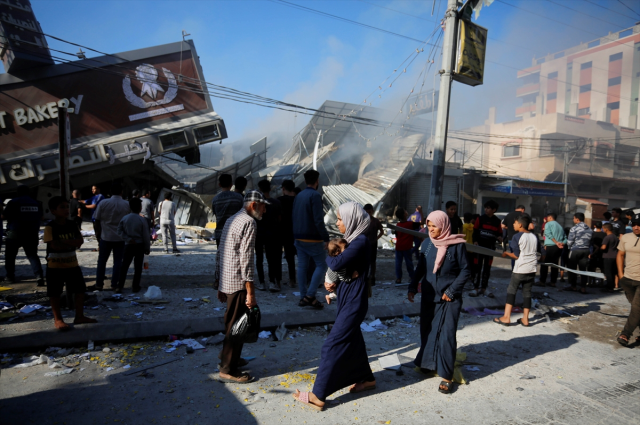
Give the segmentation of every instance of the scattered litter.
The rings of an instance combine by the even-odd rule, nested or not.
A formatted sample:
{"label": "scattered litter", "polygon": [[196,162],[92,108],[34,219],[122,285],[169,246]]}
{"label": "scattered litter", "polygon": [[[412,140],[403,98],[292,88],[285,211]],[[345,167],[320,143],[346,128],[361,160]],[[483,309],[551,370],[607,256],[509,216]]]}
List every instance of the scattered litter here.
{"label": "scattered litter", "polygon": [[154,308],[160,310],[165,309],[165,306],[157,306]]}
{"label": "scattered litter", "polygon": [[213,309],[216,311],[220,311],[224,308],[219,307],[217,307]]}
{"label": "scattered litter", "polygon": [[9,310],[15,307],[11,304],[6,302],[0,302],[1,311]]}
{"label": "scattered litter", "polygon": [[206,348],[194,339],[185,339],[183,340],[177,340],[173,342],[170,344],[174,347],[178,347],[184,345],[193,349],[202,349]]}
{"label": "scattered litter", "polygon": [[32,356],[29,363],[24,363],[13,366],[15,368],[24,368],[43,364],[48,363],[49,358],[45,355],[43,354],[38,357],[36,356]]}
{"label": "scattered litter", "polygon": [[536,376],[532,375],[528,373],[519,378],[522,379],[529,380],[536,379]]}
{"label": "scattered litter", "polygon": [[8,287],[0,286],[0,292],[3,291],[12,290],[13,288]]}
{"label": "scattered litter", "polygon": [[261,331],[258,336],[258,337],[263,339],[267,339],[271,337],[271,332],[267,331]]}
{"label": "scattered litter", "polygon": [[275,335],[278,341],[282,341],[285,339],[287,332],[284,321],[276,330],[275,333]]}
{"label": "scattered litter", "polygon": [[411,323],[411,318],[410,318],[406,315],[403,316],[403,321],[409,323]]}
{"label": "scattered litter", "polygon": [[172,347],[168,349],[163,350],[167,353],[170,353],[176,350],[176,347]]}
{"label": "scattered litter", "polygon": [[465,369],[468,371],[477,372],[475,371],[480,371],[480,369],[476,366],[465,366]]}
{"label": "scattered litter", "polygon": [[371,327],[377,330],[384,330],[388,329],[388,326],[384,325],[380,320],[381,319],[376,319],[374,320],[368,324]]}
{"label": "scattered litter", "polygon": [[91,340],[89,340],[88,343],[88,350],[90,351],[94,350],[94,342]]}
{"label": "scattered litter", "polygon": [[272,348],[276,347],[278,346],[274,343],[272,343],[268,346]]}
{"label": "scattered litter", "polygon": [[81,358],[90,357],[90,353],[84,353],[79,356]]}
{"label": "scattered litter", "polygon": [[366,323],[364,322],[360,324],[360,326],[361,330],[365,332],[375,332],[373,331],[377,330]]}
{"label": "scattered litter", "polygon": [[276,297],[279,298],[286,298],[286,295],[282,294],[280,294]]}
{"label": "scattered litter", "polygon": [[524,391],[524,389],[520,387],[517,387],[516,390],[519,391]]}
{"label": "scattered litter", "polygon": [[29,305],[25,305],[18,311],[23,314],[28,314],[44,308],[42,305],[36,304],[33,304]]}
{"label": "scattered litter", "polygon": [[112,350],[108,347],[106,347],[101,350],[105,353],[108,353]]}
{"label": "scattered litter", "polygon": [[300,292],[293,292],[294,297],[295,296],[299,296],[298,297],[300,296]]}
{"label": "scattered litter", "polygon": [[210,303],[210,299],[207,297],[202,297],[201,299],[203,302]]}
{"label": "scattered litter", "polygon": [[399,371],[401,367],[401,363],[397,354],[393,354],[391,355],[385,356],[378,359],[381,368],[388,370]]}
{"label": "scattered litter", "polygon": [[157,300],[162,299],[162,293],[160,288],[156,286],[150,286],[144,295],[144,298],[148,300]]}
{"label": "scattered litter", "polygon": [[184,303],[185,302],[189,302],[192,301],[192,298],[183,298]]}
{"label": "scattered litter", "polygon": [[144,312],[137,312],[139,313],[134,313],[134,315],[138,317],[142,317],[143,313]]}
{"label": "scattered litter", "polygon": [[106,370],[106,372],[108,372],[113,370],[116,369],[112,367],[108,367]]}
{"label": "scattered litter", "polygon": [[100,308],[100,306],[94,306],[90,308],[93,310],[95,310]]}
{"label": "scattered litter", "polygon": [[222,332],[217,335],[211,336],[211,337],[207,339],[204,343],[206,345],[216,345],[222,343],[224,340],[225,336]]}
{"label": "scattered litter", "polygon": [[256,359],[256,357],[248,356],[247,357],[243,357],[244,360],[248,361],[248,362]]}
{"label": "scattered litter", "polygon": [[57,376],[61,376],[67,374],[72,373],[74,369],[73,368],[69,368],[61,371],[51,372],[45,373],[44,376],[49,377]]}

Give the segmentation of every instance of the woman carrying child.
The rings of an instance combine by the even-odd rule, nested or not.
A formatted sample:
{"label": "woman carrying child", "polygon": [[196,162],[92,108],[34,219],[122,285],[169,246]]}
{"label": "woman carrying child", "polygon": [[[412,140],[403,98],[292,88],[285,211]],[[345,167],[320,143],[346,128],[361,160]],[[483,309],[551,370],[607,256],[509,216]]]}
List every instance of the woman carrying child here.
{"label": "woman carrying child", "polygon": [[451,234],[451,225],[447,214],[442,211],[433,211],[427,218],[429,238],[422,243],[419,263],[408,290],[408,300],[413,303],[418,284],[426,276],[426,282],[422,286],[420,322],[421,347],[413,363],[424,371],[435,371],[442,379],[438,390],[446,394],[451,392],[457,346],[456,335],[457,326],[462,304],[462,289],[472,273],[467,260],[464,235],[460,234],[456,235]]}
{"label": "woman carrying child", "polygon": [[350,392],[355,393],[376,388],[376,382],[370,367],[364,339],[360,327],[368,309],[368,294],[366,282],[369,264],[369,243],[366,235],[369,225],[369,216],[357,202],[348,202],[339,206],[337,226],[349,245],[336,257],[327,257],[326,262],[329,268],[334,271],[345,269],[357,272],[358,276],[349,283],[343,282],[327,284],[325,286],[328,291],[337,293],[337,315],[335,323],[322,347],[320,363],[312,392],[296,392],[293,396],[297,400],[317,410],[323,410],[327,396],[351,384]]}

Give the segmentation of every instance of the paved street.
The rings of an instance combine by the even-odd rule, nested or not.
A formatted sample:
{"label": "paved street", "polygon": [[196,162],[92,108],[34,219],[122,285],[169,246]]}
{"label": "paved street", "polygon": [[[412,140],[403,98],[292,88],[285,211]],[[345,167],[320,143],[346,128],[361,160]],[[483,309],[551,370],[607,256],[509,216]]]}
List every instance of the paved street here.
{"label": "paved street", "polygon": [[[587,296],[536,287],[534,295],[547,305],[563,309],[573,315],[552,314],[552,321],[538,315],[531,328],[499,326],[491,322],[493,316],[477,317],[463,312],[458,331],[458,349],[467,356],[461,370],[468,384],[458,386],[452,395],[444,395],[437,392],[438,378],[423,376],[408,365],[401,368],[403,374],[381,369],[377,358],[397,352],[403,362],[410,361],[417,351],[419,341],[417,317],[410,323],[397,319],[385,322],[389,329],[364,333],[372,365],[378,384],[377,390],[352,396],[344,391],[333,395],[327,411],[318,413],[295,403],[291,395],[297,389],[311,389],[319,360],[320,348],[327,332],[323,326],[290,330],[284,342],[261,339],[255,344],[245,345],[244,357],[254,357],[247,370],[259,378],[257,382],[244,386],[217,382],[217,356],[220,346],[209,345],[188,355],[183,346],[168,354],[166,340],[103,343],[86,357],[78,357],[87,350],[85,345],[62,360],[75,371],[67,375],[50,377],[43,374],[53,371],[46,364],[23,368],[7,368],[11,362],[5,362],[0,379],[2,424],[178,424],[325,423],[348,424],[461,422],[512,424],[564,424],[636,423],[640,413],[640,347],[624,348],[615,343],[616,332],[621,328],[628,311],[627,301],[621,293],[604,295],[593,287]],[[288,312],[293,323],[302,310],[293,304],[293,295],[286,291],[287,299],[278,299],[276,294],[258,293],[260,305],[271,303],[272,312]],[[380,284],[372,302],[401,303],[405,289]],[[0,335],[7,336],[16,327],[34,326],[39,329],[51,325],[51,320],[43,316],[2,324]],[[507,283],[507,262],[499,259],[493,283],[499,298]],[[197,258],[208,258],[186,247],[181,257],[156,257],[168,267],[171,261],[190,264]],[[196,291],[188,283],[169,285],[154,274],[142,282],[158,281],[180,295]],[[388,279],[392,272],[392,261],[380,256],[381,275]],[[146,375],[128,372],[170,359],[179,360],[148,370]],[[215,317],[219,303],[212,299],[202,310]],[[13,363],[36,353],[10,353]],[[181,302],[175,310],[194,311]],[[190,282],[189,275],[183,275],[184,282]]]}

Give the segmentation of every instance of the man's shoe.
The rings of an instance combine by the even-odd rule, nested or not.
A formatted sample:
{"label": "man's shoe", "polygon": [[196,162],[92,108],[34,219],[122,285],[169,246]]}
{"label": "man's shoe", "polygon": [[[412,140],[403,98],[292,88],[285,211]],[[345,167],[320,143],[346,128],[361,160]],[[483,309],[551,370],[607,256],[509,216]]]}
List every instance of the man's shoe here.
{"label": "man's shoe", "polygon": [[175,249],[171,252],[175,254],[176,253],[180,253],[181,251],[177,249]]}
{"label": "man's shoe", "polygon": [[266,290],[265,283],[263,282],[258,282],[260,283],[256,284],[256,289],[261,291],[265,291]]}
{"label": "man's shoe", "polygon": [[168,248],[167,250],[166,248],[164,251],[165,254],[168,254],[169,252]]}
{"label": "man's shoe", "polygon": [[87,291],[103,291],[103,287],[99,287],[95,285],[93,285],[88,287],[87,286]]}
{"label": "man's shoe", "polygon": [[44,278],[40,278],[38,279],[37,280],[37,286],[40,287],[44,287],[46,286]]}
{"label": "man's shoe", "polygon": [[272,292],[279,292],[280,290],[280,289],[276,283],[272,282],[270,282],[269,287],[269,291]]}
{"label": "man's shoe", "polygon": [[3,278],[3,283],[10,284],[15,284],[16,282],[16,281],[15,277],[8,277],[8,276]]}

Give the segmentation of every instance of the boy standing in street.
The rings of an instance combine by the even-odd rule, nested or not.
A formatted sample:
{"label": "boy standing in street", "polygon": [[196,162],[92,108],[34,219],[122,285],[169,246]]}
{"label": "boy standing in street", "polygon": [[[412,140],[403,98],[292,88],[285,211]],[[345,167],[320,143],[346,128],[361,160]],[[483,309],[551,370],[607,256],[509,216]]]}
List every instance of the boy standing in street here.
{"label": "boy standing in street", "polygon": [[47,244],[47,267],[46,276],[47,294],[50,298],[55,327],[60,330],[65,331],[70,329],[61,316],[60,299],[65,283],[67,292],[75,293],[75,315],[74,324],[89,323],[97,323],[95,319],[84,316],[83,307],[86,287],[83,275],[76,256],[76,250],[85,242],[75,222],[69,219],[69,204],[67,200],[59,196],[54,196],[48,201],[49,210],[56,217],[45,225],[43,241]]}
{"label": "boy standing in street", "polygon": [[[475,245],[495,251],[496,241],[502,242],[502,224],[499,218],[494,215],[500,205],[491,199],[485,203],[484,208],[485,214],[479,217],[476,221],[474,227],[473,241]],[[488,283],[490,276],[493,259],[492,256],[477,254],[475,260],[475,271],[474,290],[468,294],[472,297],[483,295],[493,298],[493,294],[487,291]]]}
{"label": "boy standing in street", "polygon": [[529,314],[531,307],[531,291],[535,278],[538,260],[538,253],[542,254],[540,242],[536,235],[530,232],[528,229],[531,223],[531,217],[523,213],[516,218],[513,224],[513,229],[517,232],[510,241],[510,252],[503,252],[502,257],[514,259],[515,263],[509,286],[507,290],[507,295],[504,315],[499,318],[495,318],[494,322],[502,325],[511,326],[510,318],[512,309],[515,302],[516,294],[518,289],[522,284],[523,300],[523,318],[516,321],[527,328],[529,325]]}
{"label": "boy standing in street", "polygon": [[120,237],[124,240],[125,244],[123,263],[120,270],[119,283],[115,293],[121,293],[124,287],[129,267],[133,259],[134,262],[134,276],[132,286],[132,292],[136,293],[141,290],[140,284],[144,257],[145,254],[150,255],[150,240],[148,224],[147,220],[140,215],[142,208],[142,201],[138,198],[133,198],[128,201],[132,213],[125,216],[118,225],[117,232]]}

